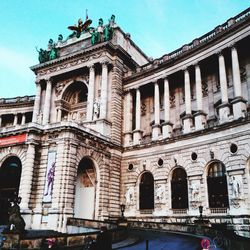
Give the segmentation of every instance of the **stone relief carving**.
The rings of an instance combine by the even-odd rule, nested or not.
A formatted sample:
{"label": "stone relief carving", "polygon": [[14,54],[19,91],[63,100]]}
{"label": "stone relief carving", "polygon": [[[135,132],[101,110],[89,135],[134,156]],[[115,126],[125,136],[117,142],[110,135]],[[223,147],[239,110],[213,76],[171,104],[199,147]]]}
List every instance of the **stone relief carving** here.
{"label": "stone relief carving", "polygon": [[171,93],[170,98],[170,106],[171,108],[175,107],[175,94],[173,93]]}
{"label": "stone relief carving", "polygon": [[59,82],[56,86],[55,91],[56,97],[58,97],[61,93],[66,84],[65,82]]}
{"label": "stone relief carving", "polygon": [[202,85],[202,91],[203,97],[208,96],[208,83],[207,82],[203,82]]}
{"label": "stone relief carving", "polygon": [[156,201],[159,203],[165,203],[165,186],[163,184],[159,184],[156,189]]}
{"label": "stone relief carving", "polygon": [[242,184],[240,180],[239,179],[238,177],[237,180],[235,176],[233,176],[230,181],[230,185],[232,186],[232,197],[235,198],[241,198],[241,188]]}
{"label": "stone relief carving", "polygon": [[126,204],[129,205],[133,205],[134,201],[134,189],[133,187],[129,187],[126,192],[125,194]]}
{"label": "stone relief carving", "polygon": [[194,201],[199,201],[200,199],[200,182],[193,182],[190,187],[191,193],[191,200]]}
{"label": "stone relief carving", "polygon": [[95,120],[99,118],[100,110],[100,103],[98,98],[96,98],[94,102],[93,109],[93,119]]}
{"label": "stone relief carving", "polygon": [[232,193],[231,203],[234,208],[239,208],[241,205],[241,201],[244,201],[244,198],[242,196],[242,176],[232,176],[229,183],[231,185]]}
{"label": "stone relief carving", "polygon": [[146,113],[146,105],[147,104],[143,103],[141,105],[141,115],[145,115]]}

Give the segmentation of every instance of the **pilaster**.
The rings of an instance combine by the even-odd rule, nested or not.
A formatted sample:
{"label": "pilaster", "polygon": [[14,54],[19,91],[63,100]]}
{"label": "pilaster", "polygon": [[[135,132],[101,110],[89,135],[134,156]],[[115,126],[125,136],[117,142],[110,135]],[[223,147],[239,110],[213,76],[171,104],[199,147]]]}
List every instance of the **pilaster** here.
{"label": "pilaster", "polygon": [[38,122],[38,119],[37,119],[40,112],[40,107],[41,91],[41,85],[39,81],[36,81],[36,95],[34,105],[33,113],[32,122]]}
{"label": "pilaster", "polygon": [[89,68],[89,79],[88,92],[87,109],[87,121],[92,121],[93,117],[93,113],[94,99],[95,81],[95,70],[94,65],[90,65]]}
{"label": "pilaster", "polygon": [[47,83],[46,89],[45,100],[44,106],[43,119],[43,125],[48,124],[50,119],[50,110],[51,100],[52,84],[51,79],[49,79],[45,82]]}

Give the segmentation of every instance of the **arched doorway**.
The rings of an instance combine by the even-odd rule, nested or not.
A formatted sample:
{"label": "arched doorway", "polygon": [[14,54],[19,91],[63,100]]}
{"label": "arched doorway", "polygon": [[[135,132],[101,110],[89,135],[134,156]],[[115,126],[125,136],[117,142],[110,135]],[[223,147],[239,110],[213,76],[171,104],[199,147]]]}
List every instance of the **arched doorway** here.
{"label": "arched doorway", "polygon": [[75,193],[75,209],[74,214],[76,218],[94,219],[95,207],[95,203],[96,181],[96,173],[93,161],[91,159],[87,158],[83,158],[80,163],[78,167],[77,175],[77,179]]}
{"label": "arched doorway", "polygon": [[187,180],[187,176],[186,172],[183,168],[179,167],[175,169],[174,170],[172,175],[171,186],[171,193],[172,209],[187,209],[188,207],[188,193]]}
{"label": "arched doorway", "polygon": [[219,161],[214,161],[209,164],[208,171],[207,179],[208,191],[209,207],[212,208],[222,208],[229,207],[228,192],[227,182],[226,173],[225,167],[223,163]]}
{"label": "arched doorway", "polygon": [[9,204],[8,199],[11,199],[18,195],[19,190],[22,167],[22,166],[21,162],[19,158],[15,156],[10,156],[12,157],[9,157],[5,160],[0,168],[0,224],[5,224],[9,222],[7,220],[8,216],[8,212]]}
{"label": "arched doorway", "polygon": [[150,172],[146,172],[142,174],[140,182],[139,191],[139,209],[154,209],[154,180],[153,176]]}

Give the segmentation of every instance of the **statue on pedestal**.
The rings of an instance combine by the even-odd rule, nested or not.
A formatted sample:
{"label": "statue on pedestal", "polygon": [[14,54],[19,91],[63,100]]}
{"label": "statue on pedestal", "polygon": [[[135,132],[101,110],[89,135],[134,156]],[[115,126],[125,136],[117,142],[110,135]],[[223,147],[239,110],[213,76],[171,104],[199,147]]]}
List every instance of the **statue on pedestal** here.
{"label": "statue on pedestal", "polygon": [[21,215],[20,210],[19,204],[21,203],[21,197],[15,197],[11,202],[11,206],[9,209],[9,221],[7,230],[4,231],[7,233],[24,233],[25,229],[25,222]]}

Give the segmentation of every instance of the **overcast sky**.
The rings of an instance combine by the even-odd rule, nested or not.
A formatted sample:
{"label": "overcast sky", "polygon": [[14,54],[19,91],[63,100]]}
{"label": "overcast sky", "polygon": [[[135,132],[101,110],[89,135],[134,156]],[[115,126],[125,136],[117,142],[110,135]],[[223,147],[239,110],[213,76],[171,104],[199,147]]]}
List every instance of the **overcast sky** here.
{"label": "overcast sky", "polygon": [[100,17],[104,18],[104,24],[106,24],[112,13],[116,15],[116,22],[122,29],[125,33],[130,33],[133,41],[149,56],[155,58],[159,57],[176,49],[211,30],[250,6],[250,0],[88,0],[0,0],[0,97],[14,97],[35,94],[35,77],[29,67],[38,63],[38,54],[35,47],[46,49],[48,41],[51,38],[56,41],[59,34],[63,34],[65,39],[71,32],[67,28],[67,26],[76,24],[80,16],[84,21],[86,9],[88,9],[88,16],[93,21],[91,26],[96,27]]}

